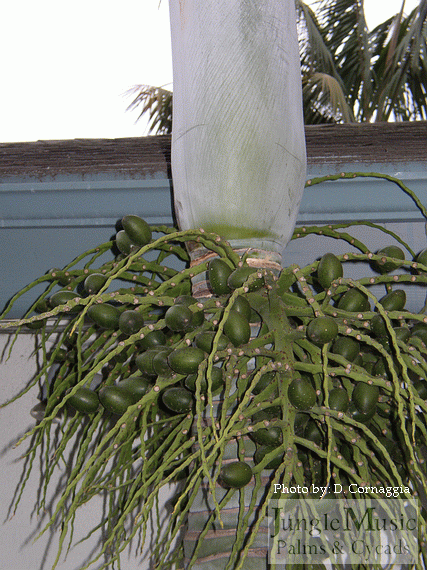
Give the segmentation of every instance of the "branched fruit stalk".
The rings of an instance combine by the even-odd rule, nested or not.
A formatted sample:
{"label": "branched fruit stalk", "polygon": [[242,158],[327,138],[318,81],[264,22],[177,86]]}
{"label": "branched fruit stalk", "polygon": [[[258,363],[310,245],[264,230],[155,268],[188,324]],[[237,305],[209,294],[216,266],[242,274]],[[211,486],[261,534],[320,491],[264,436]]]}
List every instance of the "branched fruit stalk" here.
{"label": "branched fruit stalk", "polygon": [[[418,313],[405,309],[407,288],[424,291],[427,280],[427,250],[416,255],[400,237],[386,230],[391,245],[375,253],[349,233],[349,224],[295,229],[294,240],[315,233],[349,243],[350,251],[342,256],[328,252],[305,267],[289,266],[278,275],[268,270],[250,268],[219,235],[198,230],[178,231],[164,227],[149,228],[140,217],[126,216],[115,240],[79,256],[64,268],[52,270],[17,294],[3,313],[4,318],[17,298],[44,282],[47,287],[22,319],[0,325],[34,328],[44,360],[39,373],[8,404],[43,383],[43,400],[33,412],[36,424],[18,443],[27,442],[25,471],[15,497],[15,510],[38,454],[46,477],[37,501],[40,509],[53,498],[52,479],[65,461],[69,473],[45,529],[57,528],[59,537],[58,559],[72,533],[75,516],[81,506],[101,495],[107,497],[109,506],[98,526],[108,529],[107,538],[84,568],[97,563],[104,569],[118,560],[132,541],[142,548],[162,487],[176,481],[178,489],[174,510],[159,532],[151,555],[153,566],[162,567],[182,560],[181,530],[202,485],[208,485],[213,505],[206,526],[220,524],[221,514],[234,502],[240,510],[226,568],[232,570],[244,568],[277,483],[284,487],[341,484],[343,496],[363,497],[367,486],[376,488],[369,496],[381,496],[393,489],[400,497],[423,496],[427,490],[425,443],[427,439],[427,316],[422,302]],[[196,267],[175,268],[188,260],[185,242],[198,242],[215,255]],[[202,300],[192,297],[191,282],[197,272],[207,272],[211,296]],[[419,515],[419,563],[425,563],[425,509]],[[356,263],[375,272],[358,280],[347,277],[346,265]],[[197,565],[197,554],[203,546],[203,531],[187,568]],[[426,212],[412,192],[398,180],[383,176],[401,187]],[[99,263],[100,255],[113,248],[113,260]],[[236,460],[226,456],[234,445]],[[225,405],[214,407],[217,396]],[[372,231],[386,231],[372,223]],[[374,286],[384,291],[374,296]]]}

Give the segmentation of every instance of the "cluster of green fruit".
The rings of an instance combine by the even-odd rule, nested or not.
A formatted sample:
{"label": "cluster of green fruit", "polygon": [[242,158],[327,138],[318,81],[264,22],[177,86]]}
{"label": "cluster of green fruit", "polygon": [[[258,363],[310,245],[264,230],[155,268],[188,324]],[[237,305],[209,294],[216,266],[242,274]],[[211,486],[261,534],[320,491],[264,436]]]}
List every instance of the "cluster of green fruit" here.
{"label": "cluster of green fruit", "polygon": [[[242,377],[251,377],[268,361],[277,363],[282,357],[277,336],[279,331],[269,330],[265,302],[276,294],[281,317],[282,333],[291,347],[291,356],[300,366],[291,365],[291,373],[270,371],[263,374],[252,390],[252,396],[265,394],[263,405],[269,401],[271,405],[247,417],[247,428],[257,445],[253,461],[266,469],[275,469],[281,465],[284,455],[283,433],[284,409],[290,404],[298,413],[285,412],[287,418],[293,417],[295,434],[310,443],[297,445],[300,461],[308,466],[305,481],[313,479],[313,473],[325,477],[325,461],[308,449],[312,443],[326,450],[328,436],[323,419],[309,410],[322,407],[345,415],[353,421],[366,424],[378,413],[382,419],[371,425],[381,444],[404,462],[404,445],[396,434],[397,412],[391,389],[381,390],[391,379],[386,357],[375,348],[376,341],[389,353],[393,352],[393,342],[383,315],[372,311],[367,294],[358,287],[346,287],[343,293],[328,294],[332,285],[338,286],[343,277],[343,264],[333,253],[326,253],[316,264],[316,268],[300,281],[295,278],[289,287],[289,272],[276,276],[241,263],[235,266],[227,259],[217,257],[209,261],[206,270],[212,298],[196,299],[187,293],[161,300],[154,295],[152,303],[139,304],[139,300],[133,296],[132,303],[112,301],[92,302],[86,310],[87,319],[96,329],[113,333],[116,347],[122,345],[127,349],[117,355],[114,362],[116,373],[111,375],[111,359],[102,371],[107,379],[93,388],[86,384],[76,387],[76,356],[63,348],[55,353],[56,360],[65,358],[69,368],[65,375],[60,375],[60,388],[69,406],[81,414],[93,414],[103,407],[107,413],[121,416],[150,391],[157,390],[159,405],[158,412],[164,415],[195,413],[196,394],[207,404],[206,391],[218,396],[224,388],[228,362],[238,350],[242,355],[250,352],[251,329],[258,325],[260,332],[252,339],[263,351],[263,357],[248,359],[243,368],[235,372]],[[86,306],[79,303],[98,296],[107,283],[107,274],[98,271],[90,272],[82,282],[84,295],[76,296],[72,276],[54,270],[53,277],[66,286],[37,305],[52,310],[72,302],[71,313],[79,315]],[[115,241],[122,260],[151,243],[152,230],[141,217],[130,215],[124,217]],[[413,340],[427,341],[427,324],[400,315],[396,322],[391,321],[396,342],[406,343],[409,351],[414,348]],[[254,470],[242,461],[223,465],[219,480],[228,487],[241,487],[251,480]],[[403,263],[405,256],[401,248],[390,246],[379,251],[371,265],[379,275],[388,275]],[[405,290],[392,289],[377,301],[386,313],[403,312],[406,300]],[[419,360],[409,369],[415,396],[423,399],[427,393],[427,383]],[[323,346],[327,346],[327,354],[330,362],[327,391],[319,365]],[[310,284],[322,305],[320,311],[310,307],[307,292],[300,289],[301,282],[306,287]],[[347,439],[337,438],[339,454],[347,457],[350,466],[354,461]],[[156,321],[145,322],[153,308],[157,310]],[[349,335],[342,330],[351,320],[353,329]],[[400,363],[395,359],[392,363],[401,379]],[[208,355],[213,355],[215,363],[207,370]],[[423,251],[416,261],[422,264],[426,255]],[[54,405],[59,392],[53,389]],[[159,282],[149,291],[154,294]],[[343,365],[347,374],[341,376]]]}
{"label": "cluster of green fruit", "polygon": [[[125,217],[114,242],[96,249],[82,270],[71,266],[50,272],[40,280],[49,285],[32,309],[38,311],[20,322],[35,328],[41,325],[40,340],[46,357],[36,383],[50,370],[56,370],[47,389],[45,416],[30,433],[48,437],[58,413],[64,413],[69,427],[62,427],[62,441],[46,471],[50,476],[81,422],[92,426],[83,431],[67,487],[55,516],[69,524],[78,506],[103,490],[119,489],[112,511],[121,513],[106,549],[117,539],[120,551],[129,541],[123,539],[124,518],[138,508],[145,526],[156,494],[164,483],[186,477],[180,509],[174,514],[176,525],[169,528],[171,542],[194,497],[193,490],[207,478],[214,495],[216,482],[229,489],[249,486],[265,501],[273,496],[273,481],[283,486],[340,483],[344,490],[350,483],[410,486],[414,493],[427,488],[422,442],[427,441],[427,317],[405,310],[407,285],[424,286],[427,281],[427,251],[407,260],[402,249],[392,245],[373,254],[359,242],[359,252],[336,256],[329,252],[305,268],[291,266],[278,273],[252,267],[248,258],[240,259],[225,241],[203,231],[176,232],[162,228],[150,228],[140,217]],[[199,242],[213,254],[199,266],[176,270],[164,262],[171,256],[187,259],[183,242]],[[375,273],[356,281],[343,276],[346,261],[368,264]],[[205,271],[211,295],[199,300],[191,295],[192,278]],[[93,269],[97,257],[113,246],[120,250],[113,260]],[[238,441],[236,458],[223,460],[227,444]],[[330,227],[311,230],[337,238],[339,232]],[[384,286],[384,294],[377,299],[370,287]],[[113,467],[105,474],[106,459],[113,459]],[[57,327],[65,322],[63,333]]]}

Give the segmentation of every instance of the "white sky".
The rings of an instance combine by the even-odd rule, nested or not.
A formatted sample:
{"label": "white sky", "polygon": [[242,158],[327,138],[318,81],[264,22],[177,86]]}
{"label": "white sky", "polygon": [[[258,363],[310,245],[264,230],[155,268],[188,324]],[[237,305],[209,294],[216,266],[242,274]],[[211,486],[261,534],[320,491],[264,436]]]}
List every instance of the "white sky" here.
{"label": "white sky", "polygon": [[[2,56],[0,102],[0,142],[11,142],[50,139],[131,137],[147,134],[146,124],[142,122],[135,124],[137,112],[125,112],[131,100],[122,95],[135,84],[164,85],[172,81],[168,8],[168,0],[103,0],[10,0],[3,2],[0,8],[0,52]],[[370,27],[400,10],[402,0],[365,0],[365,11]],[[406,0],[405,8],[408,13],[417,5],[418,0]],[[311,5],[316,0],[307,0]]]}

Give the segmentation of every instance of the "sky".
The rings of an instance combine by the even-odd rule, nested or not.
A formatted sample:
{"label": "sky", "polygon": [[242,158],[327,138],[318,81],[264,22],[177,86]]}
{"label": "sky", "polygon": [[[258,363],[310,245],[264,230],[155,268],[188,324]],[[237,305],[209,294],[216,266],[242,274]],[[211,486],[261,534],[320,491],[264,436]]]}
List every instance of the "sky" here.
{"label": "sky", "polygon": [[[115,138],[148,135],[146,120],[136,122],[137,112],[125,111],[132,99],[124,94],[136,84],[172,87],[172,72],[168,4],[168,0],[72,0],[14,0],[3,2],[0,8],[0,51],[2,55],[0,101],[0,142],[17,142],[82,138]],[[369,27],[373,26],[399,11],[402,0],[365,0],[365,11]],[[406,0],[405,8],[408,13],[418,4],[418,0]],[[311,4],[317,0],[307,0]]]}

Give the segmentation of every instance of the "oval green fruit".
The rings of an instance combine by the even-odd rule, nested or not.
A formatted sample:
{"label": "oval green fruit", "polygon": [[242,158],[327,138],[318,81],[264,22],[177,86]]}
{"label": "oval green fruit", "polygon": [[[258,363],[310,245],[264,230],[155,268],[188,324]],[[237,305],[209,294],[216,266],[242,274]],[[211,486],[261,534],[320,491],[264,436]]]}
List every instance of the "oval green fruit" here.
{"label": "oval green fruit", "polygon": [[398,268],[403,264],[398,261],[387,261],[386,259],[387,257],[394,258],[398,260],[405,260],[405,255],[403,251],[400,247],[393,245],[382,248],[375,253],[380,256],[382,256],[380,260],[372,263],[373,269],[382,274],[388,273],[393,271]]}
{"label": "oval green fruit", "polygon": [[346,412],[349,406],[349,398],[348,394],[346,390],[342,388],[334,388],[329,392],[328,399],[329,408],[337,411]]}
{"label": "oval green fruit", "polygon": [[[222,368],[220,368],[213,366],[211,372],[211,389],[213,393],[220,388],[224,383],[224,374]],[[186,387],[190,390],[194,392],[196,391],[196,384],[198,375],[196,373],[188,375],[184,382]],[[201,379],[201,392],[203,393],[208,390],[208,381],[206,372]]]}
{"label": "oval green fruit", "polygon": [[389,374],[388,366],[385,359],[382,357],[377,360],[377,361],[374,365],[373,369],[372,370],[372,375],[375,376],[385,376]]}
{"label": "oval green fruit", "polygon": [[270,406],[259,411],[254,413],[251,419],[253,423],[257,423],[265,420],[269,421],[269,420],[282,417],[282,410],[280,406]]}
{"label": "oval green fruit", "polygon": [[252,477],[252,470],[250,466],[246,463],[242,461],[235,461],[237,462],[229,463],[223,465],[220,471],[219,478],[221,482],[224,487],[235,488],[241,488],[247,485],[251,481]]}
{"label": "oval green fruit", "polygon": [[[227,283],[229,287],[233,290],[243,286],[249,277],[253,275],[258,273],[258,269],[248,266],[242,266],[237,268],[232,272],[228,278]],[[248,290],[251,292],[255,291],[259,289],[263,286],[264,282],[263,277],[256,277],[248,286]]]}
{"label": "oval green fruit", "polygon": [[316,444],[320,446],[323,440],[323,435],[316,421],[311,418],[307,423],[304,429],[304,438]]}
{"label": "oval green fruit", "polygon": [[126,310],[120,314],[118,325],[121,332],[128,336],[132,335],[138,332],[144,325],[144,320],[143,315],[139,312],[135,310]]}
{"label": "oval green fruit", "polygon": [[278,426],[271,426],[259,429],[251,434],[251,438],[257,443],[261,445],[267,445],[273,447],[271,448],[278,447],[282,442],[283,438],[282,429]]}
{"label": "oval green fruit", "polygon": [[236,298],[232,307],[232,310],[242,314],[246,319],[250,322],[252,311],[251,307],[247,299],[241,295]]}
{"label": "oval green fruit", "polygon": [[44,298],[39,300],[34,308],[37,313],[43,313],[48,311],[49,309],[48,298]]}
{"label": "oval green fruit", "polygon": [[92,321],[102,328],[116,330],[119,326],[120,310],[116,307],[107,303],[101,303],[99,304],[95,304],[89,307],[87,314]]}
{"label": "oval green fruit", "polygon": [[[196,328],[200,326],[203,322],[205,317],[204,315],[204,311],[201,309],[195,311],[190,309],[191,313],[191,323],[188,328]],[[187,307],[189,307],[198,303],[197,299],[196,299],[190,295],[180,295],[174,300],[174,305],[181,305]]]}
{"label": "oval green fruit", "polygon": [[150,227],[147,222],[138,216],[134,215],[127,215],[122,218],[121,222],[124,230],[130,239],[133,243],[139,246],[144,246],[148,244],[151,240],[152,236],[152,232]]}
{"label": "oval green fruit", "polygon": [[159,376],[165,377],[169,377],[173,375],[173,371],[169,364],[168,358],[172,350],[171,348],[166,347],[162,350],[158,350],[154,356],[152,362],[155,373]]}
{"label": "oval green fruit", "polygon": [[338,326],[336,321],[333,317],[325,316],[320,316],[311,320],[307,327],[306,332],[308,338],[313,342],[320,345],[325,344],[333,340],[337,337],[338,333]]}
{"label": "oval green fruit", "polygon": [[352,393],[352,400],[357,410],[363,414],[369,414],[370,411],[375,408],[378,402],[379,392],[378,386],[366,383],[361,381],[356,383]]}
{"label": "oval green fruit", "polygon": [[140,347],[144,350],[159,346],[165,346],[167,340],[165,335],[162,330],[153,330],[146,334],[143,339],[139,343]]}
{"label": "oval green fruit", "polygon": [[184,305],[188,307],[197,303],[197,299],[190,295],[179,295],[179,296],[175,298],[174,303],[176,305]]}
{"label": "oval green fruit", "polygon": [[[80,299],[80,296],[76,292],[72,291],[61,290],[53,294],[49,299],[49,303],[52,308],[55,308],[75,299]],[[69,311],[71,312],[79,312],[82,308],[78,305]]]}
{"label": "oval green fruit", "polygon": [[105,284],[108,278],[104,275],[99,273],[94,273],[87,276],[84,282],[84,288],[89,295],[97,294]]}
{"label": "oval green fruit", "polygon": [[338,336],[334,342],[331,349],[332,353],[341,355],[345,358],[350,362],[354,361],[359,353],[360,349],[360,345],[358,341],[352,337],[346,336]]}
{"label": "oval green fruit", "polygon": [[72,407],[79,412],[84,414],[88,414],[93,413],[97,411],[99,407],[99,401],[98,394],[94,391],[87,387],[80,387],[74,394],[68,398],[67,403]]}
{"label": "oval green fruit", "polygon": [[58,349],[55,349],[54,351],[55,355],[54,357],[54,361],[57,362],[64,362],[67,358],[68,354],[68,350],[62,347]]}
{"label": "oval green fruit", "polygon": [[421,379],[415,382],[414,382],[413,386],[417,392],[420,398],[427,400],[427,384],[426,380]]}
{"label": "oval green fruit", "polygon": [[175,349],[170,354],[168,358],[168,362],[173,371],[177,373],[186,375],[196,373],[200,364],[202,363],[206,356],[205,352],[201,349],[197,347],[185,347],[183,348]]}
{"label": "oval green fruit", "polygon": [[237,347],[243,344],[246,344],[250,340],[251,332],[250,326],[249,322],[244,315],[233,310],[231,310],[226,321],[223,329],[224,333],[234,346]]}
{"label": "oval green fruit", "polygon": [[375,314],[371,320],[370,325],[371,330],[375,335],[375,336],[379,338],[387,336],[388,332],[386,324],[384,318],[379,314]]}
{"label": "oval green fruit", "polygon": [[396,335],[397,340],[406,343],[409,339],[411,335],[410,329],[404,326],[402,327],[394,327],[393,329]]}
{"label": "oval green fruit", "polygon": [[99,390],[99,400],[106,411],[118,415],[123,415],[130,406],[135,403],[132,395],[124,388],[117,385],[113,385],[109,386],[105,386]]}
{"label": "oval green fruit", "polygon": [[411,336],[417,337],[421,340],[427,345],[427,324],[423,322],[418,322],[411,327],[410,332]]}
{"label": "oval green fruit", "polygon": [[210,261],[208,265],[208,278],[211,290],[214,294],[219,296],[227,294],[231,292],[231,290],[227,283],[228,278],[233,270],[226,262],[219,258],[215,258]]}
{"label": "oval green fruit", "polygon": [[324,289],[328,289],[333,281],[342,277],[343,275],[343,267],[340,261],[334,254],[330,253],[325,253],[320,260],[317,270],[317,274],[318,280]]}
{"label": "oval green fruit", "polygon": [[154,368],[154,363],[153,365],[154,358],[157,354],[157,353],[166,347],[159,345],[147,350],[136,357],[135,362],[138,369],[142,372],[151,376],[155,376],[156,372]]}
{"label": "oval green fruit", "polygon": [[[204,331],[196,335],[194,341],[197,347],[207,353],[211,352],[213,348],[213,344],[216,333],[215,331]],[[219,337],[217,345],[216,350],[219,351],[225,350],[229,342],[227,337],[223,333]]]}
{"label": "oval green fruit", "polygon": [[117,248],[122,254],[129,255],[133,249],[137,247],[130,239],[127,233],[123,230],[119,230],[116,234],[115,239]]}
{"label": "oval green fruit", "polygon": [[358,410],[353,402],[350,402],[349,408],[347,414],[354,420],[360,423],[367,423],[376,415],[377,406],[373,406],[369,412],[365,413]]}
{"label": "oval green fruit", "polygon": [[399,311],[403,309],[406,303],[406,292],[400,288],[395,290],[391,291],[381,298],[379,302],[383,307],[385,311]]}
{"label": "oval green fruit", "polygon": [[162,400],[165,406],[171,411],[177,413],[185,413],[191,410],[194,401],[192,393],[188,389],[177,386],[165,389],[162,395]]}
{"label": "oval green fruit", "polygon": [[337,308],[344,311],[351,312],[362,312],[369,311],[370,307],[369,301],[366,295],[356,288],[351,288],[343,294],[338,303]]}
{"label": "oval green fruit", "polygon": [[165,314],[165,320],[167,327],[171,330],[175,332],[181,332],[190,329],[192,325],[192,312],[187,306],[183,305],[171,305],[167,310]]}
{"label": "oval green fruit", "polygon": [[256,395],[260,393],[275,380],[276,376],[276,372],[274,371],[271,371],[264,373],[260,378],[258,382],[253,389],[252,392]]}
{"label": "oval green fruit", "polygon": [[309,380],[302,378],[295,378],[290,384],[288,388],[288,396],[289,400],[294,407],[298,409],[303,410],[309,409],[315,405],[316,401],[316,394],[315,390]]}
{"label": "oval green fruit", "polygon": [[58,274],[58,280],[61,285],[66,286],[73,282],[74,278],[73,275],[68,272],[62,272]]}
{"label": "oval green fruit", "polygon": [[423,249],[416,257],[415,261],[425,266],[427,266],[427,248],[425,249]]}
{"label": "oval green fruit", "polygon": [[117,386],[126,390],[132,397],[133,402],[135,403],[141,399],[152,387],[152,385],[149,379],[142,376],[133,375],[119,381]]}
{"label": "oval green fruit", "polygon": [[277,469],[282,463],[284,454],[282,448],[280,447],[265,445],[261,445],[256,451],[254,455],[254,460],[255,464],[259,464],[265,457],[267,455],[271,453],[273,454],[272,458],[270,459],[264,467],[264,469]]}

